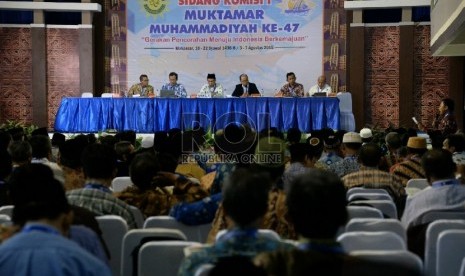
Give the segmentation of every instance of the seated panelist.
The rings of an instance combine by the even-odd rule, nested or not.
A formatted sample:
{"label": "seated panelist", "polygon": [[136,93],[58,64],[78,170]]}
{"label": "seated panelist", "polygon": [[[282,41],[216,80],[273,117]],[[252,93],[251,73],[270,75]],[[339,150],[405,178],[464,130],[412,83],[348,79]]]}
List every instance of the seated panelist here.
{"label": "seated panelist", "polygon": [[222,84],[216,83],[216,78],[215,74],[208,74],[207,77],[207,81],[208,83],[203,86],[197,96],[199,98],[222,98],[224,97]]}
{"label": "seated panelist", "polygon": [[163,85],[162,86],[160,91],[163,90],[173,90],[176,96],[176,97],[183,98],[187,97],[187,93],[185,87],[181,84],[177,82],[178,80],[178,75],[176,72],[172,72],[170,73],[169,74],[169,82]]}
{"label": "seated panelist", "polygon": [[131,86],[128,92],[128,97],[134,97],[132,96],[141,97],[153,97],[157,96],[155,95],[153,86],[149,85],[149,80],[147,75],[143,74],[141,74],[139,80],[140,78],[140,83],[135,84]]}
{"label": "seated panelist", "polygon": [[304,93],[304,88],[302,84],[296,82],[296,77],[294,73],[293,72],[289,72],[286,76],[287,83],[283,85],[279,91],[275,94],[275,97],[304,97],[305,91]]}
{"label": "seated panelist", "polygon": [[260,93],[255,84],[249,82],[247,74],[241,74],[239,80],[240,78],[240,84],[237,84],[232,94],[233,97],[248,97],[253,95],[254,96],[260,96]]}
{"label": "seated panelist", "polygon": [[326,93],[326,96],[331,96],[335,97],[337,93],[333,93],[332,90],[331,86],[326,83],[326,77],[323,75],[317,78],[317,84],[311,87],[307,95],[309,96],[313,96],[316,93]]}

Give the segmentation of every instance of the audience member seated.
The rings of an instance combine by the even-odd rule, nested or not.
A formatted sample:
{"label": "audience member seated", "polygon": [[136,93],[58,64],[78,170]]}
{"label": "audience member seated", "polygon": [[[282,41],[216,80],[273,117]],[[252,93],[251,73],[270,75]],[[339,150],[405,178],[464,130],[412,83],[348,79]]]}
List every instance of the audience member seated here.
{"label": "audience member seated", "polygon": [[332,133],[328,135],[323,137],[323,142],[324,148],[323,153],[319,161],[320,162],[328,166],[332,164],[343,160],[343,158],[339,155],[340,153],[340,140],[333,134],[335,133]]}
{"label": "audience member seated", "polygon": [[425,214],[432,211],[465,211],[465,186],[461,184],[459,180],[455,178],[455,174],[456,166],[449,151],[433,149],[425,153],[421,160],[421,164],[426,174],[426,178],[431,186],[422,190],[414,195],[407,206],[402,217],[402,223],[407,230],[408,246],[411,251],[422,257],[424,253],[425,234],[428,224],[432,221],[424,221],[420,218]]}
{"label": "audience member seated", "polygon": [[52,154],[51,161],[53,162],[57,162],[58,158],[58,154],[60,145],[64,143],[66,141],[66,137],[65,135],[61,133],[55,132],[52,136],[51,142],[52,150]]}
{"label": "audience member seated", "polygon": [[68,191],[67,196],[70,203],[90,210],[99,215],[114,215],[121,216],[127,223],[130,230],[137,227],[134,216],[132,213],[128,204],[113,196],[110,188],[112,179],[116,176],[116,155],[113,149],[105,145],[99,144],[92,144],[86,147],[82,155],[82,163],[83,169],[86,179],[84,188]]}
{"label": "audience member seated", "polygon": [[452,158],[457,167],[456,173],[456,177],[461,180],[462,183],[465,184],[465,134],[451,134],[444,140],[443,145],[443,149],[447,150],[453,154]]}
{"label": "audience member seated", "polygon": [[209,195],[208,192],[201,188],[199,184],[190,181],[184,177],[176,174],[165,172],[160,172],[160,165],[154,153],[142,153],[135,156],[130,166],[130,174],[131,180],[134,184],[116,196],[120,199],[131,205],[138,207],[146,217],[161,215],[168,215],[171,207],[180,202],[192,202],[200,200]]}
{"label": "audience member seated", "polygon": [[277,97],[303,97],[305,96],[305,92],[304,88],[302,84],[296,82],[296,77],[294,73],[290,72],[286,74],[286,79],[287,83],[283,85],[279,91],[274,95]]}
{"label": "audience member seated", "polygon": [[0,247],[0,275],[27,275],[31,274],[50,275],[111,275],[110,268],[101,261],[83,249],[76,243],[65,238],[69,232],[73,214],[66,198],[62,185],[54,178],[51,169],[41,164],[32,164],[18,168],[12,175],[12,186],[11,193],[12,201],[15,206],[13,213],[13,222],[21,228],[18,233],[2,243]]}
{"label": "audience member seated", "polygon": [[399,213],[403,210],[406,196],[406,192],[399,177],[388,173],[379,169],[378,167],[382,156],[381,148],[377,144],[369,143],[362,146],[359,153],[358,160],[361,166],[359,171],[350,173],[342,177],[346,189],[357,187],[380,189],[385,189],[391,196],[396,204]]}
{"label": "audience member seated", "polygon": [[7,151],[10,156],[12,163],[12,170],[13,170],[18,167],[30,163],[32,159],[32,150],[31,146],[28,142],[24,141],[13,141],[9,146]]}
{"label": "audience member seated", "polygon": [[360,131],[360,136],[362,140],[362,145],[372,142],[373,140],[374,139],[372,130],[369,128],[362,128]]}
{"label": "audience member seated", "polygon": [[81,159],[81,155],[88,143],[82,139],[78,139],[74,138],[66,141],[60,145],[59,153],[57,162],[61,167],[63,171],[65,180],[64,183],[65,190],[67,191],[84,187],[85,180],[85,176],[82,167]]}
{"label": "audience member seated", "polygon": [[117,157],[117,172],[116,176],[119,177],[125,176],[129,176],[129,166],[133,157],[133,154],[135,150],[134,145],[132,144],[128,141],[121,141],[116,143],[114,147]]}
{"label": "audience member seated", "polygon": [[258,229],[267,210],[268,200],[268,196],[271,185],[271,181],[266,174],[254,173],[245,169],[238,169],[233,174],[229,180],[227,181],[223,190],[223,205],[224,211],[228,219],[231,223],[231,228],[212,245],[200,248],[190,248],[192,253],[185,258],[180,268],[179,275],[194,275],[198,267],[203,264],[217,262],[220,258],[236,256],[244,256],[252,258],[259,252],[270,251],[285,248],[291,248],[291,245],[266,237],[258,235]]}
{"label": "audience member seated", "polygon": [[408,181],[408,180],[418,178],[425,178],[425,172],[420,163],[421,157],[427,150],[426,139],[422,137],[410,137],[408,141],[407,146],[408,155],[406,160],[391,167],[390,172],[391,173],[398,176],[402,181],[402,183],[405,187]]}
{"label": "audience member seated", "polygon": [[362,141],[359,133],[353,132],[349,132],[344,134],[342,141],[342,152],[344,156],[344,159],[336,162],[330,165],[329,164],[329,169],[335,173],[340,177],[342,177],[352,172],[356,172],[361,168],[357,160],[358,152],[362,145]]}
{"label": "audience member seated", "polygon": [[29,139],[29,143],[32,149],[32,158],[31,163],[40,163],[49,166],[52,170],[54,174],[55,178],[63,184],[64,182],[64,175],[62,170],[60,166],[56,163],[50,161],[52,154],[52,148],[50,138],[46,135],[39,134],[33,136]]}
{"label": "audience member seated", "polygon": [[314,168],[314,165],[317,160],[317,156],[312,150],[311,146],[307,143],[297,143],[289,146],[291,157],[291,163],[285,170],[282,177],[283,181],[284,190],[287,191],[291,182],[298,176],[310,170],[310,168]]}
{"label": "audience member seated", "polygon": [[[295,233],[292,225],[287,218],[287,209],[285,205],[285,194],[282,188],[282,182],[281,178],[284,171],[285,160],[284,156],[285,144],[283,140],[275,137],[261,137],[255,149],[255,152],[250,169],[258,172],[268,174],[271,178],[272,184],[272,188],[269,194],[268,204],[268,208],[260,228],[273,230],[279,234],[282,238],[288,239],[296,239]],[[227,219],[222,205],[221,204],[215,216],[207,241],[211,243],[215,240],[216,234],[223,229],[229,229],[230,225]]]}
{"label": "audience member seated", "polygon": [[400,136],[401,135],[396,132],[389,132],[385,137],[385,153],[381,161],[380,169],[385,171],[389,171],[390,168],[394,165],[401,162],[399,154],[399,150],[402,146],[402,144]]}
{"label": "audience member seated", "polygon": [[266,269],[268,275],[350,275],[415,275],[401,266],[385,263],[377,263],[347,255],[340,244],[336,240],[336,235],[340,227],[346,224],[348,216],[346,208],[346,191],[340,178],[330,172],[312,169],[309,173],[299,176],[291,185],[286,201],[289,215],[300,238],[298,247],[294,249],[263,253],[257,256],[254,260],[255,264]]}

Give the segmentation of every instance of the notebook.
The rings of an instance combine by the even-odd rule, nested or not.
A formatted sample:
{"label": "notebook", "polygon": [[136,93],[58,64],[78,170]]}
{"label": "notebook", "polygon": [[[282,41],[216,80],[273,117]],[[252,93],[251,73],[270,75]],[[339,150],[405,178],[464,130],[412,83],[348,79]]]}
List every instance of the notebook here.
{"label": "notebook", "polygon": [[314,97],[326,97],[327,96],[326,92],[317,92],[312,95]]}
{"label": "notebook", "polygon": [[160,91],[160,97],[167,98],[173,98],[177,97],[174,90],[163,89],[161,90]]}

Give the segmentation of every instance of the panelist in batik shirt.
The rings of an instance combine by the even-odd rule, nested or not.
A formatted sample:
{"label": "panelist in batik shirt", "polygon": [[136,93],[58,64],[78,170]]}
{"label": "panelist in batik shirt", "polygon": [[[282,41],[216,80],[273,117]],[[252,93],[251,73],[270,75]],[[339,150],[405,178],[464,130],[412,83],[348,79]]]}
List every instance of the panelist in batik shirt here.
{"label": "panelist in batik shirt", "polygon": [[176,72],[172,72],[170,73],[169,74],[169,83],[167,83],[162,86],[160,91],[163,90],[173,90],[176,96],[180,98],[184,98],[187,97],[187,93],[185,87],[181,84],[177,82],[178,80],[178,75]]}
{"label": "panelist in batik shirt", "polygon": [[277,97],[304,97],[305,94],[303,85],[299,83],[296,82],[296,77],[294,73],[290,72],[286,74],[287,83],[283,85],[279,91],[274,95]]}
{"label": "panelist in batik shirt", "polygon": [[222,98],[224,97],[222,84],[216,83],[216,78],[215,74],[208,74],[207,77],[207,84],[206,84],[201,88],[199,93],[198,93],[197,97],[202,98]]}

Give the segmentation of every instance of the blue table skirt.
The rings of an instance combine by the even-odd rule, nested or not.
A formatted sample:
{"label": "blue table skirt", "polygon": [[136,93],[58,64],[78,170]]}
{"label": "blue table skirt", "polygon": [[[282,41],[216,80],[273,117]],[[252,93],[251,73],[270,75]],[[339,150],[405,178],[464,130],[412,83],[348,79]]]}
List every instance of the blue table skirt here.
{"label": "blue table skirt", "polygon": [[282,131],[286,130],[292,127],[297,127],[304,132],[308,132],[326,127],[338,130],[340,126],[339,111],[339,100],[335,98],[263,98],[224,98],[204,99],[178,98],[174,99],[164,98],[63,98],[56,117],[55,126],[55,131],[59,132],[84,133],[103,131],[110,129],[123,130],[133,130],[139,133],[152,133],[156,131],[178,128],[185,130],[192,129],[197,125],[215,130],[223,128],[230,122],[248,123],[258,131],[266,127],[275,127]]}

